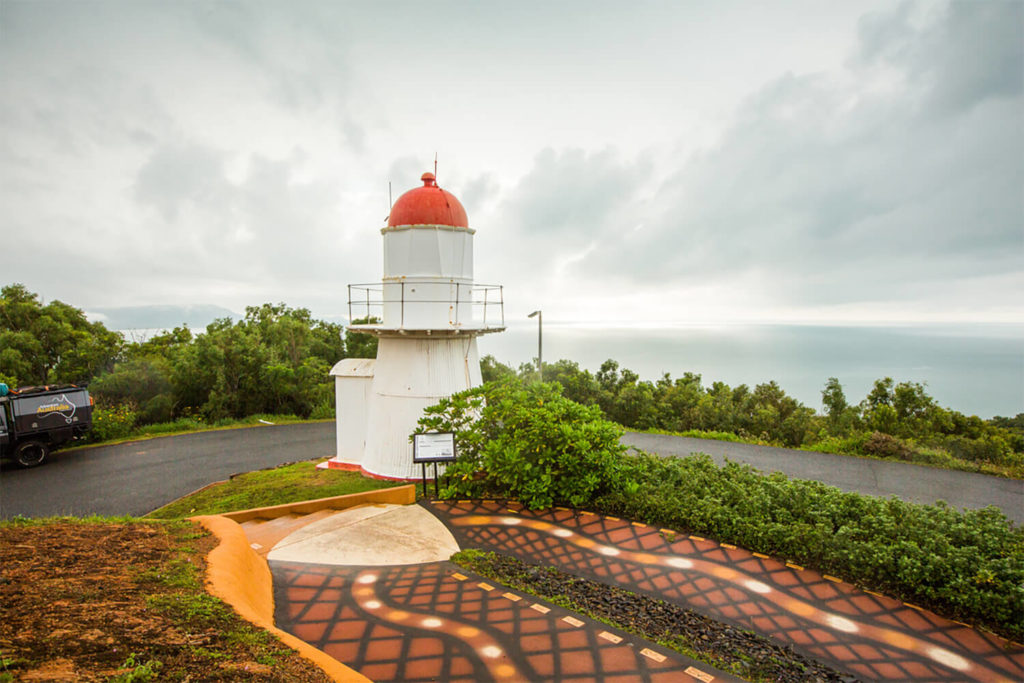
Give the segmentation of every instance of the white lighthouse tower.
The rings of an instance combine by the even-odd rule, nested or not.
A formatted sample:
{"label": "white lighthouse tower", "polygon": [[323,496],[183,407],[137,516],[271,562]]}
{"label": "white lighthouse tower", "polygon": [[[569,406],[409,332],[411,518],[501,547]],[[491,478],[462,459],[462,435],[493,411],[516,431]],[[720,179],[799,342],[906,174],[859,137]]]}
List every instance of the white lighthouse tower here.
{"label": "white lighthouse tower", "polygon": [[349,318],[372,317],[380,322],[350,326],[350,330],[376,334],[379,338],[376,360],[346,359],[337,363],[330,373],[336,378],[337,454],[328,464],[332,467],[358,469],[370,476],[393,479],[417,479],[418,467],[413,464],[410,438],[425,408],[450,395],[482,383],[476,339],[481,334],[504,331],[502,287],[473,283],[473,237],[476,230],[470,228],[465,210],[456,197],[438,186],[433,173],[422,175],[423,186],[406,192],[392,206],[387,226],[383,228],[383,277],[380,284],[349,285]]}

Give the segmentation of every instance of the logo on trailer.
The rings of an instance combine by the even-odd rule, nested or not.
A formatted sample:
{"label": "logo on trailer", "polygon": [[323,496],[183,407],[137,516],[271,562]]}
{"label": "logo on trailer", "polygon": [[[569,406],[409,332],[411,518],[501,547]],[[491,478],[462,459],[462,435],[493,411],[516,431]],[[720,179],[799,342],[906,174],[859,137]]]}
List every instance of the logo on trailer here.
{"label": "logo on trailer", "polygon": [[50,415],[58,415],[64,418],[65,422],[70,424],[75,413],[75,405],[63,393],[59,399],[55,399],[52,403],[42,403],[36,410],[37,417],[46,417]]}

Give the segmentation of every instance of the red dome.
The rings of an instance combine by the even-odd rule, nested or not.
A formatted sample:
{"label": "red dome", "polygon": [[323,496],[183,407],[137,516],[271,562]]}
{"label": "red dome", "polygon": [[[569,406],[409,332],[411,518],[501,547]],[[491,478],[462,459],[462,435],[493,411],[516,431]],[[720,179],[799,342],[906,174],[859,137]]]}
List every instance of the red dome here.
{"label": "red dome", "polygon": [[468,219],[464,208],[455,196],[437,186],[434,174],[428,172],[422,175],[423,187],[418,187],[403,194],[392,207],[388,221],[388,227],[411,225],[443,225],[468,228]]}

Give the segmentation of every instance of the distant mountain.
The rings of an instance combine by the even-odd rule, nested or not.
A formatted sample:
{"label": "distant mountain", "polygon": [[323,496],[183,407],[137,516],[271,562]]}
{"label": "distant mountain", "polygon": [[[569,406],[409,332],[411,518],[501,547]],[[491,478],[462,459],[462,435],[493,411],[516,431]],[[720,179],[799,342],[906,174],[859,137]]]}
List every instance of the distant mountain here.
{"label": "distant mountain", "polygon": [[147,306],[115,307],[99,307],[86,311],[86,315],[91,321],[103,323],[110,330],[156,329],[170,329],[184,324],[193,330],[201,331],[215,319],[227,317],[237,320],[242,316],[230,310],[216,305],[151,305]]}

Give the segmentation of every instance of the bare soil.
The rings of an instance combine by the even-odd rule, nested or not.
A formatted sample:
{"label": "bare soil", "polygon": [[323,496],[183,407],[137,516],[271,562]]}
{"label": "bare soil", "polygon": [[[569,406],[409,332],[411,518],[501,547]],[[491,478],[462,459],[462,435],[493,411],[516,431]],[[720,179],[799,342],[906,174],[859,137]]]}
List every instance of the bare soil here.
{"label": "bare soil", "polygon": [[7,681],[330,681],[320,669],[268,633],[242,620],[228,605],[204,592],[205,556],[217,543],[204,529],[190,522],[115,523],[62,520],[41,523],[12,521],[0,527],[0,683]]}

